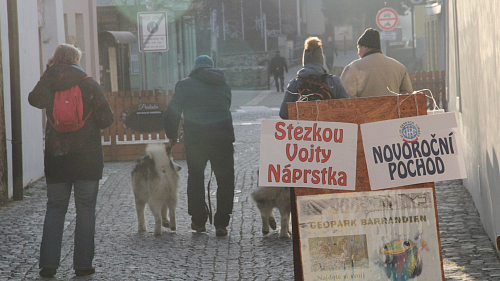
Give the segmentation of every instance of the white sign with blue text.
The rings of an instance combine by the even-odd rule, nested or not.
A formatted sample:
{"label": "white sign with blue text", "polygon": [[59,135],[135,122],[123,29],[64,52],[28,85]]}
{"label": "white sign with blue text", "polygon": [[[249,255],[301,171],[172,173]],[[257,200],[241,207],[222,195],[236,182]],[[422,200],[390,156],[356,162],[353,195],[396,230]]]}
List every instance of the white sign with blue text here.
{"label": "white sign with blue text", "polygon": [[466,173],[455,113],[445,113],[441,114],[428,115],[369,123],[360,125],[371,190],[375,190],[408,185],[461,178],[466,178]]}
{"label": "white sign with blue text", "polygon": [[356,162],[358,125],[349,123],[287,120],[270,120],[262,120],[261,131],[260,160],[259,167],[259,186],[308,187],[347,190],[355,190],[356,178]]}

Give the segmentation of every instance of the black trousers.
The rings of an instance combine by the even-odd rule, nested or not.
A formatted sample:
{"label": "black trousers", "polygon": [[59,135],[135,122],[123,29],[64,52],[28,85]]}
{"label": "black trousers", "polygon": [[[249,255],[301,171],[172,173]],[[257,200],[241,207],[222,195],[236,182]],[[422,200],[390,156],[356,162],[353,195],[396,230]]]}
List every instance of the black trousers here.
{"label": "black trousers", "polygon": [[274,74],[274,78],[277,91],[280,91],[280,87],[278,86],[281,86],[281,91],[285,90],[284,89],[284,75],[283,73],[279,73],[275,72]]}
{"label": "black trousers", "polygon": [[[207,163],[209,160],[217,182],[217,207],[214,219],[214,227],[224,227],[228,226],[233,207],[234,189],[234,148],[232,143],[228,143],[186,142],[185,149],[188,171],[187,196],[188,194],[188,212],[192,218],[192,222],[200,226],[206,223],[208,215],[205,198],[205,183],[204,174]],[[215,187],[212,182],[211,189]]]}

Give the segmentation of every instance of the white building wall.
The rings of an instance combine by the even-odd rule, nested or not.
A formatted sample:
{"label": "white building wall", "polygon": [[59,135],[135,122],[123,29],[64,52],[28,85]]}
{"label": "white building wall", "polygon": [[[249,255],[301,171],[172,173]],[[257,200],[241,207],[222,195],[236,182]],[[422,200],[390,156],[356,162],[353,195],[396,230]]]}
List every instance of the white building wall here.
{"label": "white building wall", "polygon": [[23,187],[31,182],[37,180],[44,175],[43,152],[43,144],[42,111],[29,105],[28,100],[28,94],[34,88],[40,77],[40,56],[39,45],[37,0],[24,0],[17,1],[19,37],[19,52],[21,80],[20,90],[21,98],[22,125],[23,173]]}
{"label": "white building wall", "polygon": [[53,54],[57,46],[62,43],[65,43],[64,16],[63,15],[63,0],[53,0],[49,1],[44,1],[43,25],[40,29],[41,50],[42,56],[41,62],[44,67],[48,60]]}
{"label": "white building wall", "polygon": [[82,50],[83,54],[81,62],[82,67],[88,75],[93,77],[99,82],[99,64],[97,30],[96,0],[89,0],[85,1],[77,0],[63,0],[63,6],[66,25],[66,43],[73,44]]}
{"label": "white building wall", "polygon": [[465,0],[446,0],[448,44],[448,57],[447,62],[448,76],[449,110],[458,112],[462,136],[464,154],[468,178],[463,181],[465,185],[471,193],[486,231],[491,239],[496,243],[497,238],[500,234],[500,207],[500,170],[499,165],[500,143],[500,85],[499,81],[500,73],[500,20],[500,7],[497,0],[479,0],[472,2]]}
{"label": "white building wall", "polygon": [[0,29],[1,43],[0,47],[2,51],[1,57],[3,70],[1,78],[3,82],[4,102],[5,125],[7,142],[6,141],[8,176],[8,196],[10,199],[13,195],[12,163],[12,141],[11,111],[10,82],[10,68],[8,30],[7,5],[7,0],[0,0]]}
{"label": "white building wall", "polygon": [[306,23],[307,31],[306,29],[307,34],[311,35],[320,36],[325,33],[325,18],[322,9],[322,0],[307,0],[307,5],[304,7],[306,8],[304,12],[305,16],[304,22]]}

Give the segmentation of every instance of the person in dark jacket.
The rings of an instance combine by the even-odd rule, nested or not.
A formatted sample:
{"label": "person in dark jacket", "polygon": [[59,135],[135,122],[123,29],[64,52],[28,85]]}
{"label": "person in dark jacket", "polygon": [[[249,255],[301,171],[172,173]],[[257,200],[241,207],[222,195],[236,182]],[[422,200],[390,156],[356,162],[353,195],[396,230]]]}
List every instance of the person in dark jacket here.
{"label": "person in dark jacket", "polygon": [[[28,97],[29,103],[36,108],[45,109],[49,121],[46,126],[45,133],[44,165],[47,187],[47,208],[44,222],[39,264],[40,270],[39,274],[44,277],[53,277],[56,273],[59,266],[61,254],[61,247],[65,218],[73,186],[74,190],[76,212],[76,226],[74,240],[74,252],[73,261],[76,276],[84,276],[92,274],[96,271],[91,265],[94,257],[95,213],[99,181],[102,177],[103,165],[103,154],[101,142],[101,130],[111,125],[113,121],[113,113],[99,84],[93,79],[88,77],[79,64],[82,53],[78,48],[67,44],[61,44],[56,49],[53,57],[49,60],[48,67]],[[83,116],[88,116],[82,128],[72,132],[59,133],[52,127],[55,92],[68,89],[79,84],[83,103]]]}
{"label": "person in dark jacket", "polygon": [[305,41],[305,45],[302,62],[303,66],[297,73],[298,77],[291,80],[288,85],[280,109],[279,116],[283,119],[288,119],[288,114],[287,103],[292,102],[296,102],[298,99],[298,89],[303,81],[299,78],[302,77],[309,78],[314,80],[318,80],[323,76],[331,91],[332,99],[336,99],[349,98],[349,97],[340,80],[336,75],[328,75],[326,70],[323,67],[324,63],[324,59],[321,40],[316,37],[310,37]]}
{"label": "person in dark jacket", "polygon": [[214,224],[217,236],[226,236],[230,217],[232,213],[234,192],[234,150],[233,145],[235,138],[230,109],[231,103],[231,90],[222,71],[213,68],[214,62],[209,56],[203,55],[195,58],[195,65],[189,76],[176,84],[174,94],[168,105],[165,120],[165,127],[166,135],[172,145],[177,141],[179,124],[182,114],[184,119],[183,125],[185,149],[188,171],[187,193],[188,197],[188,211],[192,221],[191,228],[198,232],[206,232],[205,226],[209,213],[205,200],[204,173],[208,160],[217,180],[217,208],[214,218]]}
{"label": "person in dark jacket", "polygon": [[277,50],[275,56],[271,59],[269,67],[269,71],[273,74],[277,91],[278,92],[281,90],[282,93],[284,90],[284,72],[288,73],[288,68],[285,57],[280,56],[280,52],[281,51]]}
{"label": "person in dark jacket", "polygon": [[338,57],[337,49],[334,41],[332,37],[330,35],[327,40],[327,42],[325,48],[324,47],[326,61],[326,65],[329,71],[329,73],[333,73],[334,61],[335,57]]}

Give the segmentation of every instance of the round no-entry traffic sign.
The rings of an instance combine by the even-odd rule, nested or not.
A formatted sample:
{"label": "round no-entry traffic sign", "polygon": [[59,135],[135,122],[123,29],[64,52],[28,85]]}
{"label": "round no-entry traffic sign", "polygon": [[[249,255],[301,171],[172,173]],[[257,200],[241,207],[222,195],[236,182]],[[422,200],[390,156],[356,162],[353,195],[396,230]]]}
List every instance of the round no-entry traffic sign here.
{"label": "round no-entry traffic sign", "polygon": [[393,29],[397,26],[398,22],[398,17],[397,13],[394,9],[390,8],[382,8],[377,14],[376,18],[376,22],[379,28],[383,30],[388,31]]}

